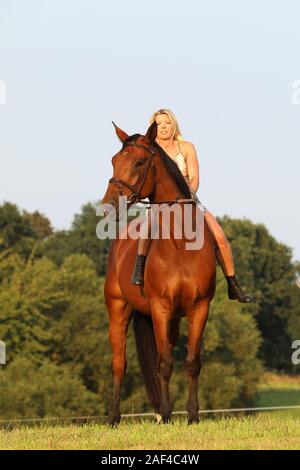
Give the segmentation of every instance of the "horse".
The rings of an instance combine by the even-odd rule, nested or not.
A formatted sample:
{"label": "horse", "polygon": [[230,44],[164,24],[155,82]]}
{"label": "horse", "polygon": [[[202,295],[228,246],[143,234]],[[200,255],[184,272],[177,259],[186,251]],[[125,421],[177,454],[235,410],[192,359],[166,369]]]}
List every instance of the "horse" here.
{"label": "horse", "polygon": [[[109,338],[112,350],[113,395],[108,419],[108,423],[113,426],[120,422],[120,391],[126,369],[126,338],[129,325],[132,318],[137,352],[143,378],[149,400],[156,414],[164,424],[169,422],[172,410],[169,393],[169,382],[171,378],[173,365],[172,354],[180,333],[180,321],[185,315],[188,325],[187,354],[185,358],[185,370],[188,377],[189,387],[187,406],[188,424],[199,422],[198,381],[201,368],[200,351],[201,341],[209,312],[210,303],[215,293],[216,273],[215,244],[204,218],[204,242],[202,248],[197,250],[189,250],[185,248],[185,238],[179,239],[174,238],[174,225],[170,229],[169,239],[156,238],[152,239],[145,266],[144,287],[132,285],[130,281],[137,252],[138,239],[118,237],[111,242],[104,291],[104,295],[109,317]],[[130,136],[113,122],[117,136],[122,144],[121,150],[112,157],[113,176],[110,180],[101,204],[111,204],[115,209],[116,221],[120,220],[119,196],[125,197],[129,207],[137,202],[148,198],[151,204],[167,202],[169,204],[191,202],[191,192],[177,165],[156,142],[157,130],[156,121],[149,127],[145,135],[135,134]],[[197,205],[195,202],[192,206],[192,217],[195,221]]]}

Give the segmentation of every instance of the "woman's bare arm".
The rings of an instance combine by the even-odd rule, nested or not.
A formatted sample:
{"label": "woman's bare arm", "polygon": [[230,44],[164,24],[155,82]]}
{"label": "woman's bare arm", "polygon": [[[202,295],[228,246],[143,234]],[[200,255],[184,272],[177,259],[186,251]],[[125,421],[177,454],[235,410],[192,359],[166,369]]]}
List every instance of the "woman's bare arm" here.
{"label": "woman's bare arm", "polygon": [[189,177],[189,185],[192,190],[192,191],[197,192],[199,185],[199,164],[196,152],[195,146],[190,142],[184,142],[184,146],[186,150],[187,166],[188,173]]}

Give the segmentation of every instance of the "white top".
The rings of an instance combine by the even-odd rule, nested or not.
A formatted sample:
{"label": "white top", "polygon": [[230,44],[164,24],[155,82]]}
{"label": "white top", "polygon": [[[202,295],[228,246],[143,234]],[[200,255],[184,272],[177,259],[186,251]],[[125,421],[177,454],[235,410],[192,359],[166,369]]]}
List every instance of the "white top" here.
{"label": "white top", "polygon": [[188,172],[187,164],[185,155],[182,153],[179,142],[178,140],[178,145],[179,151],[178,153],[173,159],[176,163],[187,182],[188,183],[189,183],[189,179]]}

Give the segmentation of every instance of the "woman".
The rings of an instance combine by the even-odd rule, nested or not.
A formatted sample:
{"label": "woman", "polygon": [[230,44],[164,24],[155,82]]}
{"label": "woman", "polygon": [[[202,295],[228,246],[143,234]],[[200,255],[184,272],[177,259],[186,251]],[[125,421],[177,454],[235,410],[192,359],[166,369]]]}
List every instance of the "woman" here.
{"label": "woman", "polygon": [[[206,221],[215,241],[216,249],[216,257],[223,271],[228,284],[228,295],[230,299],[245,303],[250,302],[251,298],[240,287],[236,278],[232,253],[229,243],[221,227],[214,216],[201,204],[196,195],[199,185],[199,167],[195,147],[191,142],[183,141],[175,115],[170,110],[164,109],[160,109],[151,116],[150,123],[151,125],[155,120],[157,124],[157,136],[156,141],[163,149],[177,164],[189,186],[193,197],[202,207]],[[144,267],[147,254],[151,243],[150,232],[150,223],[145,223],[141,228],[141,232],[143,236],[139,238],[138,252],[135,264],[135,269],[131,281],[133,285],[143,285],[144,281]]]}

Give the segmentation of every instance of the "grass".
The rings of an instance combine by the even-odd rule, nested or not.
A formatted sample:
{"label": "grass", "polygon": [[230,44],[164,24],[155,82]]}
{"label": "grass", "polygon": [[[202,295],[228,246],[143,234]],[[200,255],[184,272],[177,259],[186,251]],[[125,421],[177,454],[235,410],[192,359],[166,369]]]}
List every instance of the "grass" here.
{"label": "grass", "polygon": [[181,420],[174,420],[173,424],[163,425],[146,422],[132,423],[124,421],[116,428],[112,429],[105,425],[96,424],[92,425],[74,426],[36,427],[32,428],[21,427],[10,431],[0,430],[0,449],[13,449],[88,450],[92,449],[103,450],[122,450],[126,449],[135,450],[150,449],[161,450],[184,450],[191,449],[195,450],[222,449],[300,449],[300,419],[290,416],[284,416],[283,418],[260,414],[255,416],[212,419],[202,420],[200,424],[189,426]]}
{"label": "grass", "polygon": [[[175,449],[179,450],[238,449],[268,450],[275,449],[295,449],[300,450],[300,410],[265,412],[249,416],[219,417],[214,419],[201,417],[201,421],[199,425],[188,426],[186,420],[173,418],[173,424],[160,425],[148,420],[136,422],[123,419],[119,427],[112,429],[104,424],[66,425],[59,425],[53,426],[43,425],[32,427],[21,426],[8,429],[0,429],[0,450],[13,449],[88,450],[92,449],[99,450],[152,450],[168,450]],[[259,389],[255,406],[277,406],[300,405],[300,377],[293,377],[283,376],[267,373],[264,377]]]}
{"label": "grass", "polygon": [[[270,406],[287,406],[296,405],[300,406],[300,376],[292,377],[294,376],[287,376],[269,373],[266,373],[259,388],[259,389],[255,406],[261,407]],[[271,412],[275,416],[282,416],[288,413],[293,416],[300,418],[300,408],[295,410],[283,411],[277,411]]]}

